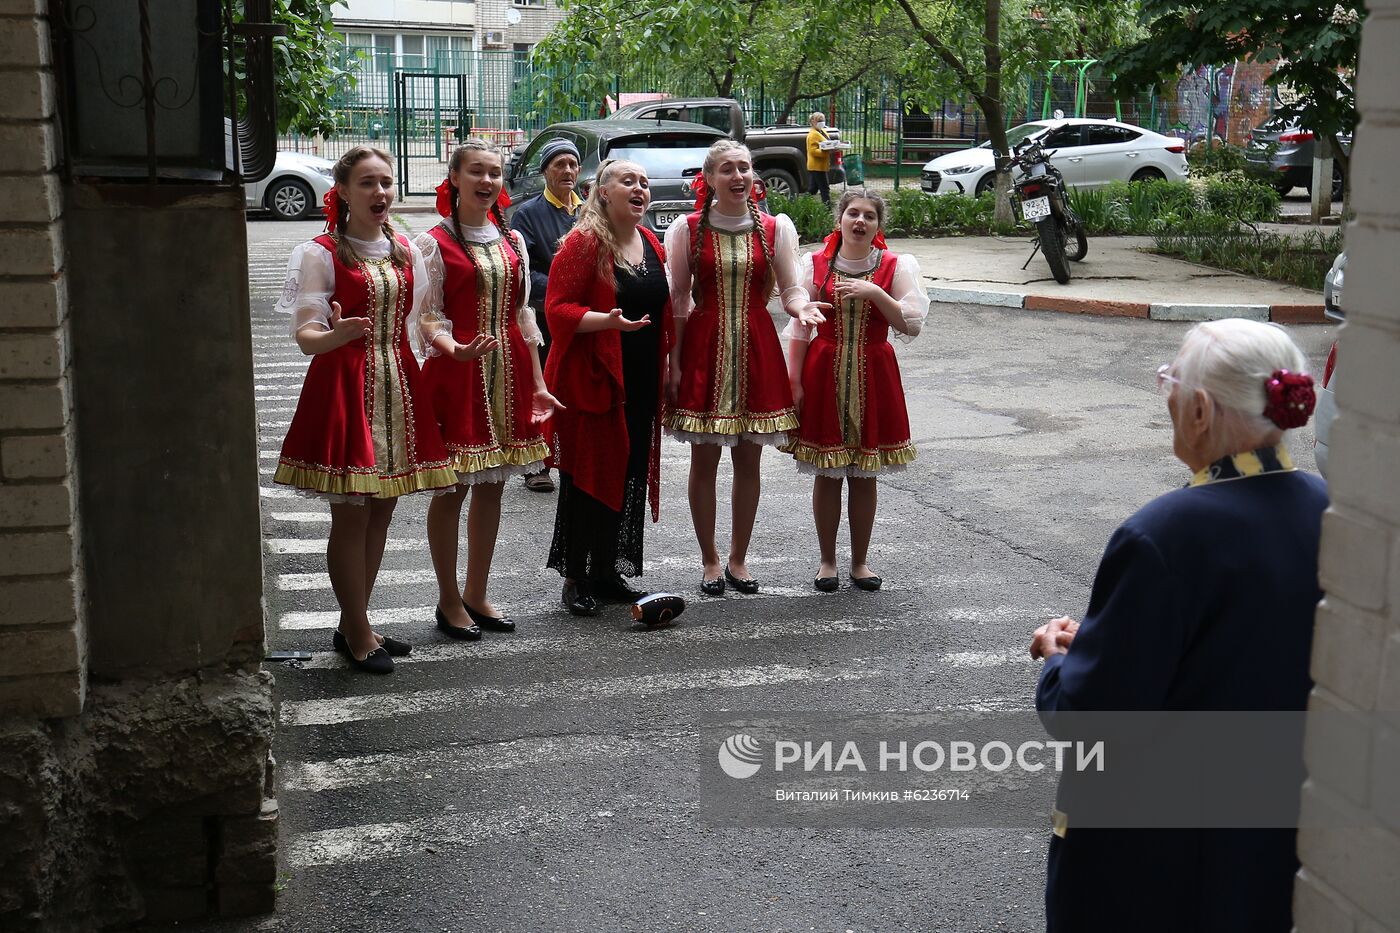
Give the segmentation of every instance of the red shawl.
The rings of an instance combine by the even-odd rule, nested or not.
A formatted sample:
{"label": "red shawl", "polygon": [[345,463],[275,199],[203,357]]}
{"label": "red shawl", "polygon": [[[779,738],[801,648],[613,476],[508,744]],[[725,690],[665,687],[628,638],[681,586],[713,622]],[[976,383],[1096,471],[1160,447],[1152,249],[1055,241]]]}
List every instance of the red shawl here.
{"label": "red shawl", "polygon": [[[625,402],[620,333],[613,329],[581,334],[576,329],[588,310],[606,314],[617,306],[616,289],[596,276],[598,243],[591,233],[576,230],[565,239],[551,265],[544,308],[552,341],[544,373],[548,388],[567,408],[552,417],[553,461],[579,488],[615,511],[622,510],[629,445],[623,406]],[[657,412],[651,443],[648,484],[653,521],[659,520],[659,472],[661,423],[665,402],[666,364],[675,335],[669,298],[658,321],[654,316],[650,326],[663,328],[662,339],[658,341],[659,369]],[[649,230],[639,227],[639,232],[649,240],[664,266],[665,256],[661,243]]]}

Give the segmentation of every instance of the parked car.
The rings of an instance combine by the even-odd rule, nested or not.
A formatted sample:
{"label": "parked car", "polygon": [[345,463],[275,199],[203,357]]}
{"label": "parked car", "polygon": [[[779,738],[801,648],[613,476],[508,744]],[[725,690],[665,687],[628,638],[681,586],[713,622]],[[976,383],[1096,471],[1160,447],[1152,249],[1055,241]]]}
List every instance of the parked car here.
{"label": "parked car", "polygon": [[[1189,176],[1184,142],[1143,128],[1111,120],[1081,118],[1035,121],[1007,130],[1008,146],[1037,137],[1045,149],[1052,150],[1051,161],[1071,188],[1099,188],[1114,180],[1137,181],[1152,179],[1183,181]],[[921,171],[921,189],[931,194],[954,193],[978,197],[995,184],[995,157],[989,141],[979,146],[943,155],[928,162]]]}
{"label": "parked car", "polygon": [[700,171],[709,146],[727,134],[715,128],[681,121],[607,119],[553,124],[512,155],[507,166],[507,187],[513,202],[518,203],[544,190],[545,183],[540,164],[541,150],[549,140],[563,137],[572,141],[582,155],[578,184],[580,194],[586,193],[596,177],[598,167],[605,158],[624,158],[639,163],[647,171],[653,199],[643,223],[654,231],[664,231],[675,218],[693,210],[694,200],[690,184]]}
{"label": "parked car", "polygon": [[[1296,121],[1280,116],[1274,116],[1251,132],[1245,155],[1246,159],[1257,166],[1269,168],[1278,174],[1273,186],[1282,196],[1297,187],[1301,187],[1311,191],[1314,159],[1318,150],[1314,132],[1301,128]],[[1343,181],[1340,169],[1334,162],[1332,177],[1332,200],[1341,200],[1343,193]],[[1351,135],[1341,137],[1343,151],[1350,153]]]}
{"label": "parked car", "polygon": [[[1325,476],[1327,470],[1331,427],[1336,415],[1335,393],[1337,373],[1337,344],[1335,340],[1329,351],[1321,384],[1317,389],[1317,401],[1314,414],[1315,459],[1319,472]],[[1344,275],[1347,259],[1344,251],[1335,260],[1324,280],[1323,296],[1324,300],[1324,314],[1328,319],[1339,323],[1344,322],[1343,297]]]}
{"label": "parked car", "polygon": [[332,176],[334,162],[317,156],[291,152],[277,152],[273,171],[262,181],[245,185],[245,207],[249,210],[269,210],[278,219],[297,220],[320,215],[324,195],[334,184]]}
{"label": "parked car", "polygon": [[[729,98],[668,98],[633,102],[618,109],[608,119],[676,120],[700,124],[720,130],[748,147],[753,157],[756,172],[770,190],[787,196],[808,190],[809,176],[806,166],[806,139],[809,127],[805,125],[783,125],[767,127],[749,127],[740,104]],[[840,182],[844,180],[842,168],[834,167],[827,172],[829,181]],[[835,141],[840,139],[839,130],[829,127],[827,132]]]}

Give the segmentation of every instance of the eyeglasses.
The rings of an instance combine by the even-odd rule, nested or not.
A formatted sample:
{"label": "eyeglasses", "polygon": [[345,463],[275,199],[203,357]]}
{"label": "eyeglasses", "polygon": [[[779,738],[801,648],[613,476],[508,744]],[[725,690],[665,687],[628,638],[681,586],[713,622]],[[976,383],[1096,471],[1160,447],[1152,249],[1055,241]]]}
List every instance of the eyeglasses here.
{"label": "eyeglasses", "polygon": [[1181,384],[1182,380],[1171,374],[1172,363],[1160,365],[1156,372],[1156,387],[1158,392],[1162,392],[1167,384]]}

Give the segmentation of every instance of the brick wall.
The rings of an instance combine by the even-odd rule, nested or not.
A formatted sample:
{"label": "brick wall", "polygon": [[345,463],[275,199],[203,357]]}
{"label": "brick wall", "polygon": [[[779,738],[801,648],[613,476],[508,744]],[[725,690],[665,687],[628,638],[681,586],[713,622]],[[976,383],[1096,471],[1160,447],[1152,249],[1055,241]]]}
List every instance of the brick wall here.
{"label": "brick wall", "polygon": [[1335,425],[1329,467],[1332,508],[1325,520],[1320,570],[1327,598],[1318,611],[1313,659],[1314,693],[1311,708],[1390,712],[1373,718],[1368,727],[1309,737],[1308,762],[1312,777],[1304,792],[1304,809],[1321,827],[1300,830],[1299,852],[1303,865],[1295,891],[1295,924],[1300,933],[1379,933],[1400,931],[1400,723],[1394,712],[1400,709],[1400,299],[1400,191],[1394,181],[1400,146],[1400,0],[1372,0],[1363,32],[1358,97],[1362,118],[1354,151],[1351,203],[1359,210],[1347,233],[1348,268],[1345,296],[1349,319],[1340,336],[1337,396],[1340,414]]}
{"label": "brick wall", "polygon": [[55,89],[46,0],[0,0],[0,155],[0,361],[0,713],[71,717],[81,712],[85,691],[85,638],[82,609],[74,459],[62,193],[56,171],[59,147]]}

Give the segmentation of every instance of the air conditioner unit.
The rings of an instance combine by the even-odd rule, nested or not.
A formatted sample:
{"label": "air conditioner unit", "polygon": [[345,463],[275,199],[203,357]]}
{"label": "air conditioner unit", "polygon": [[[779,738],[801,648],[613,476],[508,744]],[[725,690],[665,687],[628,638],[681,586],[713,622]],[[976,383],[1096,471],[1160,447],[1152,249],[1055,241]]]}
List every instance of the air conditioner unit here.
{"label": "air conditioner unit", "polygon": [[487,47],[503,47],[505,44],[505,36],[503,30],[491,30],[484,33],[484,45]]}

